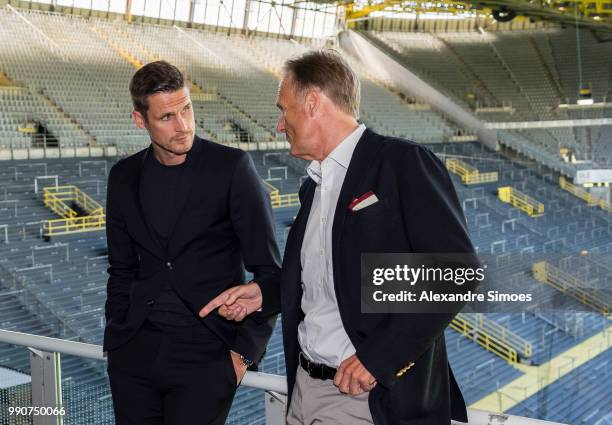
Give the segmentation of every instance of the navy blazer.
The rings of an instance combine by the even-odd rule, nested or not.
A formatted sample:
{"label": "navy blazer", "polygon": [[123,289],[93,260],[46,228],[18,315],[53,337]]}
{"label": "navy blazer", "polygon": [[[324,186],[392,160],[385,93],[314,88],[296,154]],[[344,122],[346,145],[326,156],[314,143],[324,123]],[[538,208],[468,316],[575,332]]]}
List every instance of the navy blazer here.
{"label": "navy blazer", "polygon": [[[332,228],[332,255],[335,292],[343,326],[356,350],[356,355],[379,383],[369,394],[370,409],[376,425],[400,424],[421,425],[449,424],[451,419],[467,422],[466,405],[448,363],[443,332],[453,318],[453,314],[361,314],[360,271],[360,253],[474,253],[459,200],[444,164],[427,148],[413,142],[379,135],[367,129],[355,148],[337,203]],[[307,179],[300,189],[301,208],[289,234],[283,261],[281,284],[281,309],[289,395],[290,400],[298,365],[298,326],[304,316],[300,306],[302,296],[300,252],[316,185],[312,179]],[[369,191],[375,192],[379,202],[355,212],[349,210],[349,202]]]}
{"label": "navy blazer", "polygon": [[178,295],[195,315],[213,298],[230,287],[245,282],[245,268],[253,273],[262,290],[264,301],[262,310],[249,316],[241,323],[225,320],[215,312],[201,320],[233,350],[257,362],[261,358],[273,329],[280,306],[279,291],[280,257],[275,237],[270,201],[249,155],[243,151],[204,140],[196,136],[191,150],[187,157],[184,174],[178,191],[172,230],[166,251],[156,241],[142,211],[139,188],[142,177],[141,170],[147,155],[153,154],[151,147],[122,160],[113,166],[109,174],[106,220],[109,262],[104,343],[104,350],[109,351],[127,342],[141,326],[156,301],[164,280],[169,281]]}

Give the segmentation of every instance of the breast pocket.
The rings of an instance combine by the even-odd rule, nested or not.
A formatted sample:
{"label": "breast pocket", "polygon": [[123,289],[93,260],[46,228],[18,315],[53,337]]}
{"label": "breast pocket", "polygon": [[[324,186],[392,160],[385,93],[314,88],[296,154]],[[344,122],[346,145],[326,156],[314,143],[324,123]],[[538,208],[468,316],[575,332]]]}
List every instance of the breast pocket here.
{"label": "breast pocket", "polygon": [[382,199],[375,203],[362,209],[355,211],[351,211],[348,216],[352,216],[358,219],[365,217],[370,217],[379,215],[388,212],[390,209],[388,201],[386,199]]}

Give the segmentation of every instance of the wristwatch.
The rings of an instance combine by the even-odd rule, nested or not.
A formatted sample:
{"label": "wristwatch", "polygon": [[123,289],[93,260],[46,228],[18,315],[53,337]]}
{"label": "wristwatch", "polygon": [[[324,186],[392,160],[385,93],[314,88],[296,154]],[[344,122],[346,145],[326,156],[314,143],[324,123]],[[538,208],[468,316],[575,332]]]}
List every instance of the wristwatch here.
{"label": "wristwatch", "polygon": [[246,366],[247,368],[251,367],[254,363],[254,362],[246,358],[246,357],[239,353],[236,353],[235,351],[231,351],[237,354],[239,357],[240,362],[241,360],[242,365]]}

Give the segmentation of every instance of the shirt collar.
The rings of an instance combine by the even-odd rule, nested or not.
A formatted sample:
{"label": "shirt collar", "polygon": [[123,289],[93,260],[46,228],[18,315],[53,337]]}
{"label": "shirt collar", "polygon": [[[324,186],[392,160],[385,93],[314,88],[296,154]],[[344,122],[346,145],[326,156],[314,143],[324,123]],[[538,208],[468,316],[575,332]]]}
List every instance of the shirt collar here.
{"label": "shirt collar", "polygon": [[[332,160],[344,168],[347,169],[350,163],[353,153],[358,142],[366,129],[366,126],[362,123],[350,134],[344,139],[340,143],[323,161]],[[314,160],[308,165],[307,172],[312,179],[318,184],[320,184],[322,175],[321,168],[321,162]]]}

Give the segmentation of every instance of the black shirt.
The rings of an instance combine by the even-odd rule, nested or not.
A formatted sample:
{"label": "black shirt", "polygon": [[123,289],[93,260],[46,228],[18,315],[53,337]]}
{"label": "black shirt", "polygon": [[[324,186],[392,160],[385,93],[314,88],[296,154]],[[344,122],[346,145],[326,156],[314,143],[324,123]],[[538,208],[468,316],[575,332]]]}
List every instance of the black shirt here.
{"label": "black shirt", "polygon": [[[141,188],[144,214],[153,232],[153,236],[166,253],[171,233],[180,211],[176,211],[176,195],[184,173],[185,163],[173,166],[167,166],[160,163],[154,156],[151,151],[146,160],[143,171],[144,175]],[[157,301],[154,305],[148,319],[155,324],[164,325],[189,326],[200,323],[196,317],[186,306],[173,289],[170,282],[165,281]]]}

